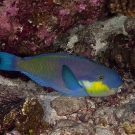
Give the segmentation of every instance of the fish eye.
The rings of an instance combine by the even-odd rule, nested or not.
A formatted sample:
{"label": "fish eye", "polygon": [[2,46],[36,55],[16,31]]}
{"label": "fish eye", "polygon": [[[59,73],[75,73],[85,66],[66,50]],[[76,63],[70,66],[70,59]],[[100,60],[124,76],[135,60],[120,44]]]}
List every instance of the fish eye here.
{"label": "fish eye", "polygon": [[99,80],[103,80],[104,78],[104,76],[100,76],[99,79]]}

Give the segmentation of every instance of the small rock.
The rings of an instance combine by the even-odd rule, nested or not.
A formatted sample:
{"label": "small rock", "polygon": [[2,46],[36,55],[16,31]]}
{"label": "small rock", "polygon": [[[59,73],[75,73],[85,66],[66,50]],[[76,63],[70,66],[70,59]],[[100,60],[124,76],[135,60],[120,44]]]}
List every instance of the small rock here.
{"label": "small rock", "polygon": [[61,120],[57,121],[57,123],[55,127],[55,129],[56,129],[64,127],[72,127],[76,125],[78,125],[78,123],[76,123],[73,121],[65,119],[59,119]]}
{"label": "small rock", "polygon": [[[103,106],[99,108],[93,113],[93,118],[94,116],[95,120],[96,125],[102,125],[100,124],[105,125],[109,124],[107,125],[113,125],[118,126],[118,123],[115,118],[113,113],[116,108],[114,107],[109,107]],[[102,121],[104,118],[105,122]]]}
{"label": "small rock", "polygon": [[133,123],[135,122],[135,116],[134,118],[135,110],[135,99],[132,99],[130,102],[120,107],[114,111],[115,116],[119,119],[119,121],[123,123],[123,122],[128,121],[130,123],[134,122]]}
{"label": "small rock", "polygon": [[96,135],[114,135],[109,129],[108,127],[97,126],[95,127],[96,131]]}
{"label": "small rock", "polygon": [[64,96],[60,96],[62,97],[59,97],[55,99],[52,101],[51,100],[51,104],[52,108],[54,108],[59,116],[65,115],[69,115],[78,111],[81,107],[85,107],[86,106],[85,102],[85,98],[76,98]]}
{"label": "small rock", "polygon": [[87,123],[91,117],[91,115],[89,114],[83,114],[85,115],[81,115],[79,118],[79,120],[85,123]]}
{"label": "small rock", "polygon": [[94,131],[92,130],[94,129],[88,128],[89,127],[83,125],[83,124],[75,122],[68,120],[59,120],[54,131],[50,134],[53,135],[95,135]]}
{"label": "small rock", "polygon": [[114,113],[116,117],[116,118],[120,119],[125,111],[126,110],[126,106],[124,105],[120,107],[115,110]]}

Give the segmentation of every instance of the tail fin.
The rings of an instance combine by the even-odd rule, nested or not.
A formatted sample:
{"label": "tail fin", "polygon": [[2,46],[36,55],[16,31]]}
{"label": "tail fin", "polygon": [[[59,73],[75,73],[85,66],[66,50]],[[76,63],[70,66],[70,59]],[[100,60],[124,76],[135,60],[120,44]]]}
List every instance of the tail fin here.
{"label": "tail fin", "polygon": [[17,70],[16,69],[16,60],[17,56],[4,52],[0,52],[0,70],[13,71]]}

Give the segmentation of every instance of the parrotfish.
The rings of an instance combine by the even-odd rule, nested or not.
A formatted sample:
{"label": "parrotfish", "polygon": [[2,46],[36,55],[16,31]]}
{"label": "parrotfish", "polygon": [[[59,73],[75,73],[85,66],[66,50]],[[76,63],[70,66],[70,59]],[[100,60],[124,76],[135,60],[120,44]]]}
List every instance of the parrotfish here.
{"label": "parrotfish", "polygon": [[0,70],[13,71],[19,71],[27,76],[41,86],[50,87],[59,92],[62,94],[70,96],[79,97],[83,96],[100,97],[109,96],[120,92],[121,91],[121,87],[122,81],[118,74],[113,70],[105,66],[95,62],[91,60],[86,59],[82,57],[69,54],[59,54],[55,53],[49,54],[43,54],[35,56],[27,57],[22,58],[15,55],[4,52],[0,52]]}

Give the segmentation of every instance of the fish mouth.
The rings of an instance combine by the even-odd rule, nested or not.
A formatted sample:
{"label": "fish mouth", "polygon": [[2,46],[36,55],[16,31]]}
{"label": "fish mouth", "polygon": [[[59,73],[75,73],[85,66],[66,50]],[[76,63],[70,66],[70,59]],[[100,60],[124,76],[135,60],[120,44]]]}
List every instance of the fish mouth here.
{"label": "fish mouth", "polygon": [[121,85],[115,88],[110,89],[116,93],[120,93],[122,90],[123,86]]}

